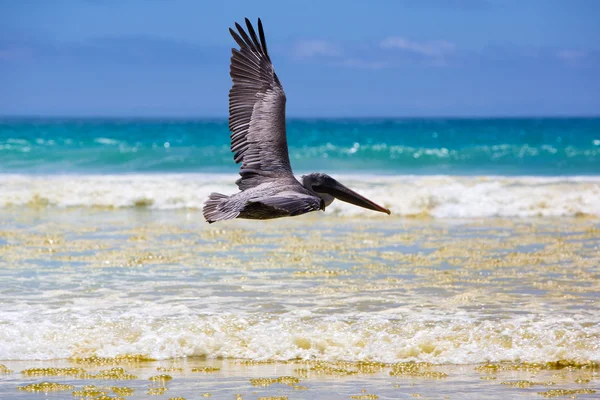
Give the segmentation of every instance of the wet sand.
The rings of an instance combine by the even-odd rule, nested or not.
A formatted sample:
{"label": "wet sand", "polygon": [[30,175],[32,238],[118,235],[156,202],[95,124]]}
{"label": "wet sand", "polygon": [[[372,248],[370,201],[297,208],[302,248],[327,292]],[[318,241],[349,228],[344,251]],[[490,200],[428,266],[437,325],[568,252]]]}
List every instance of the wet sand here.
{"label": "wet sand", "polygon": [[[220,399],[391,399],[411,398],[442,399],[550,398],[554,397],[590,399],[597,396],[599,372],[597,365],[484,364],[480,365],[433,365],[410,363],[387,365],[374,362],[355,363],[341,362],[328,363],[296,360],[287,362],[259,362],[247,360],[209,360],[196,358],[134,362],[106,360],[99,362],[58,360],[32,362],[14,361],[5,363],[21,373],[4,373],[0,378],[0,397],[17,399],[114,398],[142,399],[150,397],[195,399],[209,397]],[[59,383],[65,387],[54,387],[44,383]]]}

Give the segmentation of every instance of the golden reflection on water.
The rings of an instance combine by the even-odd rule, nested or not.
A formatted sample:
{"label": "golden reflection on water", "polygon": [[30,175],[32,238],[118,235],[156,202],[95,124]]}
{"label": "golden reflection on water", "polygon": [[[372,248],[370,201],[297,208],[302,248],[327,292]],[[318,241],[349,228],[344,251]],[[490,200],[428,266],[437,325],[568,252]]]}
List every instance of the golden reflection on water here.
{"label": "golden reflection on water", "polygon": [[[545,397],[576,395],[583,397],[598,393],[595,387],[600,379],[598,363],[577,363],[565,361],[544,363],[498,363],[467,366],[433,365],[429,363],[406,362],[389,364],[376,362],[330,362],[303,360],[253,362],[249,360],[227,360],[183,359],[179,360],[130,362],[140,355],[123,355],[112,359],[111,365],[123,365],[110,369],[123,374],[128,367],[130,375],[138,375],[129,386],[118,386],[110,382],[122,380],[119,376],[111,373],[105,375],[101,385],[92,385],[87,382],[104,373],[98,369],[108,364],[106,358],[96,364],[88,363],[89,372],[75,366],[48,367],[32,366],[11,374],[20,374],[24,382],[43,376],[61,377],[69,383],[38,381],[18,386],[19,391],[48,393],[58,391],[72,391],[73,397],[82,399],[137,398],[144,395],[161,396],[168,391],[179,392],[197,380],[196,371],[211,371],[215,379],[209,378],[203,387],[218,390],[225,377],[236,380],[243,376],[255,376],[237,385],[237,398],[252,394],[257,389],[276,392],[260,398],[279,398],[287,396],[280,393],[286,390],[318,392],[320,385],[333,383],[331,378],[346,382],[354,380],[364,385],[368,376],[377,378],[375,388],[361,389],[362,393],[346,396],[353,399],[374,399],[396,393],[424,394],[414,390],[418,381],[421,388],[436,387],[438,380],[476,384],[473,378],[480,376],[486,390],[493,386],[494,393],[517,394],[537,393]],[[176,399],[213,396],[209,389],[191,397],[175,396],[169,398]],[[171,370],[173,375],[152,375],[152,370]],[[290,375],[273,376],[273,371],[286,372]],[[76,360],[63,360],[61,364],[70,363],[76,365]],[[28,362],[23,361],[16,364],[25,366]]]}

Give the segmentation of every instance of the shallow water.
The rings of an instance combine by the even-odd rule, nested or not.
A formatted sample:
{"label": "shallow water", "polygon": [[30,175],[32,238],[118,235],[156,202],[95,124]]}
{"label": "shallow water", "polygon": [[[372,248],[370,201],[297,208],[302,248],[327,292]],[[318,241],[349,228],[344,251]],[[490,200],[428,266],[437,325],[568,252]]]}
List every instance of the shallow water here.
{"label": "shallow water", "polygon": [[[535,393],[557,389],[598,390],[600,353],[600,220],[593,218],[481,219],[423,219],[377,216],[367,218],[334,216],[321,213],[266,222],[240,220],[208,225],[196,210],[109,209],[104,207],[62,208],[33,206],[0,208],[0,363],[14,372],[0,374],[0,398],[42,398],[44,394],[17,390],[17,386],[48,381],[73,385],[74,389],[48,394],[46,398],[62,398],[85,385],[134,387],[134,398],[147,398],[149,389],[162,386],[147,379],[161,373],[157,368],[177,365],[162,397],[198,398],[200,393],[211,393],[216,398],[287,396],[292,399],[337,398],[375,394],[382,398],[409,398],[418,393],[426,398],[540,397]],[[79,367],[91,373],[119,366],[138,378],[124,382],[78,376],[28,376],[20,372],[33,367]],[[127,359],[77,363],[75,357],[117,357],[125,355],[141,355],[158,361],[130,363]],[[299,380],[253,386],[250,378],[274,378],[291,375]],[[190,368],[210,365],[221,369],[210,373],[192,373]],[[579,398],[593,397],[594,393],[578,393]],[[490,362],[496,367],[480,368]]]}
{"label": "shallow water", "polygon": [[[575,395],[580,399],[594,398],[598,389],[598,368],[580,368],[545,369],[534,366],[506,365],[504,370],[471,365],[422,366],[417,373],[397,374],[398,368],[373,364],[352,365],[344,362],[329,365],[303,361],[287,362],[250,362],[243,360],[206,360],[199,357],[165,361],[123,362],[119,364],[124,371],[120,379],[98,379],[89,377],[114,368],[114,364],[102,365],[61,360],[47,362],[10,362],[15,370],[30,371],[34,368],[46,368],[46,376],[27,376],[23,374],[0,375],[0,396],[19,399],[49,399],[82,398],[81,392],[91,385],[98,391],[116,398],[119,388],[129,389],[126,399],[143,399],[152,396],[159,398],[183,398],[190,399],[205,398],[246,400],[287,398],[292,399],[408,399],[417,397],[429,399],[497,399],[503,396],[513,399],[525,399]],[[59,382],[73,387],[61,391],[51,392],[30,392],[17,388],[40,382]],[[88,376],[64,375],[75,368],[83,369]],[[168,375],[171,379],[159,381],[149,380],[160,375]]]}

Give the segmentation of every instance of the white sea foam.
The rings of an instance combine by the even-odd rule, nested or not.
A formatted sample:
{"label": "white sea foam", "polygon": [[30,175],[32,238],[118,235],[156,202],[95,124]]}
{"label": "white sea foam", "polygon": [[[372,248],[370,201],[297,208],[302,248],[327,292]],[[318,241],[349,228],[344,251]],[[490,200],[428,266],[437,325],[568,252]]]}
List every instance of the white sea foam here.
{"label": "white sea foam", "polygon": [[[600,177],[513,177],[491,176],[371,176],[335,175],[339,180],[369,198],[390,208],[395,216],[405,216],[424,214],[437,218],[519,217],[592,215],[600,217]],[[141,206],[153,209],[201,209],[204,201],[211,192],[234,193],[238,190],[234,184],[237,175],[231,174],[73,175],[6,175],[0,175],[0,207],[33,205],[38,206],[43,205],[59,207],[112,207],[116,208]],[[346,216],[351,215],[377,216],[378,214],[336,200],[327,210],[329,214]]]}
{"label": "white sea foam", "polygon": [[320,317],[290,313],[278,316],[265,316],[224,313],[201,315],[192,312],[184,306],[155,306],[137,304],[117,317],[105,313],[83,314],[72,308],[45,310],[41,316],[33,316],[33,307],[14,315],[4,312],[0,318],[5,323],[0,331],[0,360],[56,359],[87,355],[113,356],[125,354],[145,354],[158,359],[188,356],[205,356],[211,358],[244,358],[258,360],[314,359],[328,361],[356,361],[375,360],[384,362],[421,361],[443,364],[465,364],[506,361],[548,362],[564,359],[583,361],[600,361],[600,349],[596,340],[600,337],[600,326],[580,315],[576,318],[562,317],[533,320],[516,316],[508,319],[481,321],[458,315],[444,320],[429,319],[424,315],[404,315],[395,320],[378,317],[349,318],[335,317]]}
{"label": "white sea foam", "polygon": [[115,145],[121,143],[117,140],[108,138],[100,137],[95,139],[94,138],[94,142],[99,144],[106,145]]}

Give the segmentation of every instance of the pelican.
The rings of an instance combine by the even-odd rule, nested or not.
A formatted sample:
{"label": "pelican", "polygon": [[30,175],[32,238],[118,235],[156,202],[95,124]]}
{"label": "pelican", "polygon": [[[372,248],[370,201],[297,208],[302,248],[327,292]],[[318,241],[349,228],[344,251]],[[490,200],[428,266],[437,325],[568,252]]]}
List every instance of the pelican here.
{"label": "pelican", "polygon": [[230,73],[233,85],[229,93],[229,128],[231,132],[231,148],[236,163],[241,163],[240,176],[236,183],[240,191],[230,196],[212,192],[202,208],[204,217],[208,223],[238,218],[253,219],[269,219],[299,215],[318,210],[324,210],[336,199],[375,211],[391,214],[390,210],[375,203],[360,195],[324,173],[312,173],[301,177],[301,183],[293,175],[289,159],[285,123],[285,109],[286,97],[282,86],[274,70],[268,51],[261,20],[258,19],[258,36],[249,20],[245,18],[247,32],[236,22],[237,33],[230,28],[230,33],[240,48],[232,50]]}

